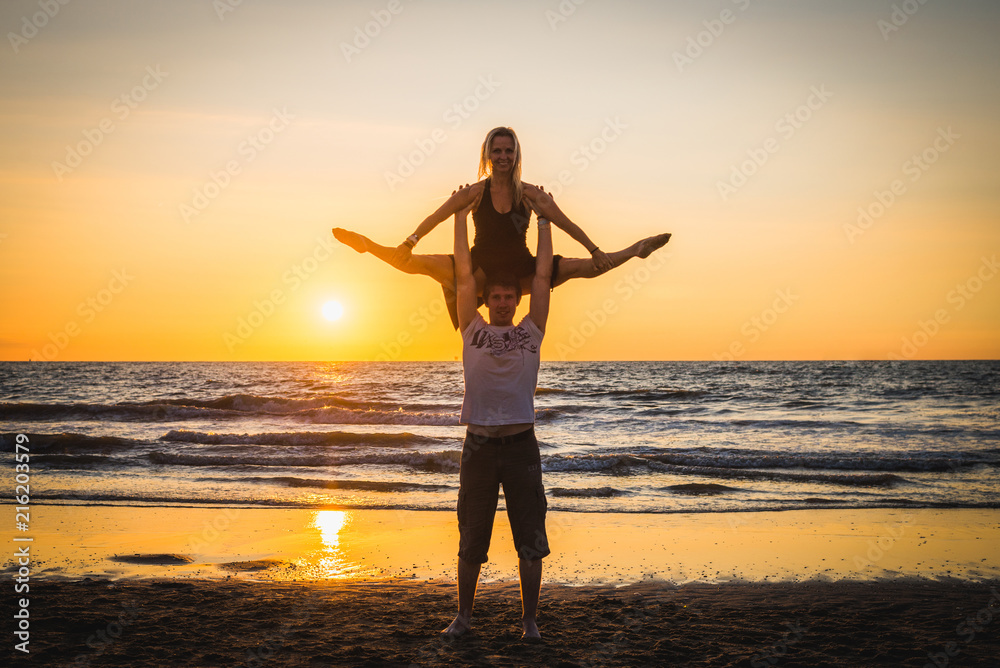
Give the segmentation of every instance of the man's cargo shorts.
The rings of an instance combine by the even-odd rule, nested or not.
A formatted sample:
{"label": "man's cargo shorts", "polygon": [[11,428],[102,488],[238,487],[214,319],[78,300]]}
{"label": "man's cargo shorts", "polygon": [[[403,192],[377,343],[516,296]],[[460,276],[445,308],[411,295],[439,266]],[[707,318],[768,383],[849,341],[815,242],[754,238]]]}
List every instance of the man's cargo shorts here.
{"label": "man's cargo shorts", "polygon": [[488,437],[467,433],[462,452],[458,514],[460,537],[459,557],[467,562],[480,564],[488,561],[488,553],[499,496],[499,485],[503,485],[505,502],[516,550],[520,558],[531,560],[540,559],[550,554],[545,527],[547,503],[542,482],[539,448],[532,428],[520,433],[503,437]]}

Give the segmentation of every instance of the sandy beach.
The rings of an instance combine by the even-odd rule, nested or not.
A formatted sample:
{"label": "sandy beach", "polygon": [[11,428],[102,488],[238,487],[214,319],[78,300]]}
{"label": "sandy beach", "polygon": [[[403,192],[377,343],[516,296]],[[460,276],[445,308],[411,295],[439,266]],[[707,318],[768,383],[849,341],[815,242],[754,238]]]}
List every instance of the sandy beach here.
{"label": "sandy beach", "polygon": [[997,666],[997,624],[984,621],[1000,609],[997,586],[954,582],[923,582],[685,585],[680,587],[650,582],[624,586],[544,586],[539,620],[545,639],[538,645],[520,642],[517,584],[507,583],[483,587],[476,608],[476,634],[449,642],[437,637],[453,611],[454,593],[451,583],[389,581],[378,583],[268,583],[198,580],[89,582],[47,582],[33,588],[32,665],[210,666],[237,665],[309,666],[512,665],[551,666],[923,666],[938,654],[952,666]]}
{"label": "sandy beach", "polygon": [[[926,666],[995,666],[998,653],[996,615],[1000,614],[1000,512],[988,510],[876,510],[654,515],[551,513],[552,556],[547,559],[539,621],[545,638],[540,646],[519,641],[519,596],[506,519],[498,517],[490,561],[482,574],[473,636],[446,643],[437,635],[455,613],[454,557],[457,533],[452,513],[424,511],[355,511],[286,509],[38,506],[32,510],[29,655],[36,665],[257,665],[300,666],[355,665],[457,665]],[[12,578],[18,569],[8,557],[4,570]]]}

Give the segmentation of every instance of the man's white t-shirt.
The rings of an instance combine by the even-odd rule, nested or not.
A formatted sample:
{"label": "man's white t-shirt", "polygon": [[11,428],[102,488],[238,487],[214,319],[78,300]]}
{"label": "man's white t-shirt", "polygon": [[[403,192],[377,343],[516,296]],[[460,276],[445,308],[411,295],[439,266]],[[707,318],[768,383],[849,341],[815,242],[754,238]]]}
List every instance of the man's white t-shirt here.
{"label": "man's white t-shirt", "polygon": [[536,387],[540,360],[539,353],[543,335],[529,316],[525,316],[518,325],[500,327],[488,324],[477,310],[475,318],[463,332],[463,366],[465,382],[465,392],[460,423],[486,426],[529,423],[535,422],[533,398]]}

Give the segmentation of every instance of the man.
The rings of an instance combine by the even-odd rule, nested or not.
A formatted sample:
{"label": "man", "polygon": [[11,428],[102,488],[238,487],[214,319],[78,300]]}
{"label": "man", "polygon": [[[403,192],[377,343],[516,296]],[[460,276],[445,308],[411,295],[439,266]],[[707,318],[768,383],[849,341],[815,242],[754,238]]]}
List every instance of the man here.
{"label": "man", "polygon": [[477,292],[468,240],[467,219],[469,208],[456,214],[454,250],[459,328],[462,334],[465,389],[461,420],[468,428],[463,449],[458,507],[460,542],[458,565],[458,616],[443,633],[459,637],[471,628],[472,611],[481,564],[486,562],[501,483],[504,487],[505,502],[518,555],[521,590],[523,639],[540,639],[536,618],[543,559],[549,552],[544,523],[546,508],[538,445],[534,433],[534,396],[539,366],[539,353],[548,313],[553,259],[550,224],[545,218],[538,218],[538,247],[528,315],[516,326],[512,323],[521,294],[518,277],[499,274],[487,277],[482,296],[489,313],[488,324],[477,310]]}

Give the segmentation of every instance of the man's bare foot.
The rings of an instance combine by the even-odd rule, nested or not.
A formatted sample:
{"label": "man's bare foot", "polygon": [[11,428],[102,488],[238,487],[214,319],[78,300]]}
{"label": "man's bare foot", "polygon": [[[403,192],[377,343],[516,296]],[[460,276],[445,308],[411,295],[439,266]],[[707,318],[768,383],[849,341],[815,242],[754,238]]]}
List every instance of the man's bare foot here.
{"label": "man's bare foot", "polygon": [[459,614],[455,619],[442,633],[442,635],[451,638],[456,638],[462,636],[471,631],[471,617],[467,617]]}
{"label": "man's bare foot", "polygon": [[637,257],[645,259],[655,251],[665,245],[671,237],[670,232],[646,238],[639,242],[639,247],[637,253]]}
{"label": "man's bare foot", "polygon": [[532,642],[541,640],[541,636],[535,620],[522,619],[523,634],[521,640]]}
{"label": "man's bare foot", "polygon": [[337,240],[349,246],[356,251],[360,253],[365,253],[368,249],[368,239],[362,235],[342,228],[333,228],[333,234]]}

